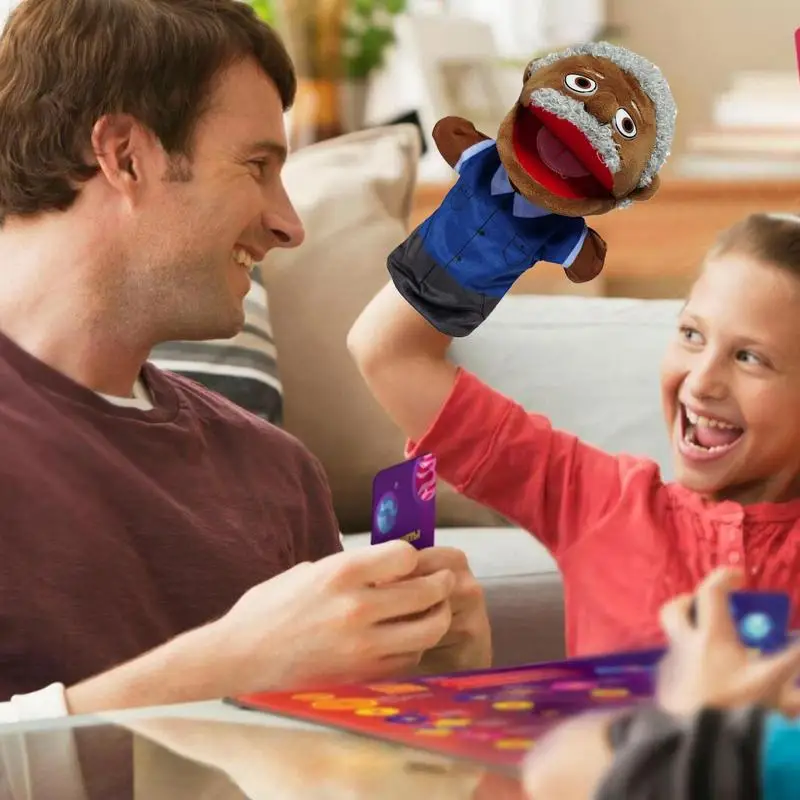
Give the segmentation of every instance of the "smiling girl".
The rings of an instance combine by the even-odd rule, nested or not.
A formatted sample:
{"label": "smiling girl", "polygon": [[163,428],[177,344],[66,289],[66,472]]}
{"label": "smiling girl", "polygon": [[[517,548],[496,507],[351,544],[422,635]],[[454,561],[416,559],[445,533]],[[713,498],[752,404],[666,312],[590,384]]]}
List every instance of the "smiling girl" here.
{"label": "smiling girl", "polygon": [[450,340],[427,323],[389,284],[367,307],[350,332],[348,346],[373,394],[409,438],[408,455],[433,452],[440,476],[464,494],[493,509],[538,537],[556,559],[564,578],[568,651],[571,656],[664,644],[657,613],[667,599],[692,590],[715,566],[728,565],[744,570],[749,589],[787,590],[793,597],[793,626],[800,623],[800,408],[800,216],[753,215],[724,233],[709,254],[680,314],[661,369],[663,404],[676,467],[676,481],[664,482],[654,461],[605,453],[552,426],[546,417],[531,413],[446,359]]}

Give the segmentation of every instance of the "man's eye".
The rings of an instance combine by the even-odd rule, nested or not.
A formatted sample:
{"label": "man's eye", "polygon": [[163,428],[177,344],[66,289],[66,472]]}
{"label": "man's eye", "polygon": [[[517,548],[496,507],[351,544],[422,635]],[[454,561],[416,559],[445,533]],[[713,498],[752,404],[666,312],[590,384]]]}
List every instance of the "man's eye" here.
{"label": "man's eye", "polygon": [[266,160],[262,159],[255,159],[257,160],[252,160],[248,163],[258,172],[259,175],[263,177],[266,172],[268,164]]}

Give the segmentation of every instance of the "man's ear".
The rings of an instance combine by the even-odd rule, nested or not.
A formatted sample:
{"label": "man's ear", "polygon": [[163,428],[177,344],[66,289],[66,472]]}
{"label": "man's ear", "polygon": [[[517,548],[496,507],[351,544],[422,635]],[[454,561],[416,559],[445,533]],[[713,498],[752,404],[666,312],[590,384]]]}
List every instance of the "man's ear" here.
{"label": "man's ear", "polygon": [[637,202],[639,202],[651,199],[658,191],[660,187],[660,179],[659,175],[655,175],[647,186],[641,187],[636,189],[628,195],[627,199]]}
{"label": "man's ear", "polygon": [[142,161],[143,149],[149,145],[147,133],[133,117],[124,114],[103,116],[94,125],[91,136],[91,148],[97,164],[109,184],[126,194],[130,194],[142,180]]}

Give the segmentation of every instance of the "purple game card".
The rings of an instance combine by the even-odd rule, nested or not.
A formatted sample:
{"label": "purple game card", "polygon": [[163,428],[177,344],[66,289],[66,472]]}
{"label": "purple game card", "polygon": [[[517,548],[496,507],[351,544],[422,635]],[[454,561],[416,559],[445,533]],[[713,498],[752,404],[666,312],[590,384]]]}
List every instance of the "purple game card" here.
{"label": "purple game card", "polygon": [[731,593],[730,602],[733,615],[741,641],[748,647],[767,653],[777,652],[788,644],[791,609],[791,602],[788,594],[780,592],[757,592],[740,591]]}
{"label": "purple game card", "polygon": [[382,470],[374,477],[372,503],[373,508],[371,544],[375,544],[403,538],[418,549],[434,546],[436,479],[436,461],[434,455],[426,454]]}

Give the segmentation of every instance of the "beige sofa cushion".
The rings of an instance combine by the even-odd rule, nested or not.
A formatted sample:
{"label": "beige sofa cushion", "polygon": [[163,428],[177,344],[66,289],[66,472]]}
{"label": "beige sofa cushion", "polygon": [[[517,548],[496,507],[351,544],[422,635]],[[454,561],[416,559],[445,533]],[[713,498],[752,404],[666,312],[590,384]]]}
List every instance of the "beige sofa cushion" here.
{"label": "beige sofa cushion", "polygon": [[[343,532],[362,531],[370,528],[372,479],[377,471],[402,459],[403,437],[371,397],[346,350],[346,335],[355,318],[388,278],[385,262],[388,254],[406,235],[413,195],[420,146],[417,129],[409,124],[362,131],[298,150],[289,159],[284,171],[286,187],[306,227],[306,240],[299,249],[272,252],[263,267],[284,398],[284,427],[307,445],[322,461],[332,488],[337,515]],[[440,525],[497,525],[497,516],[442,487],[437,501]]]}

